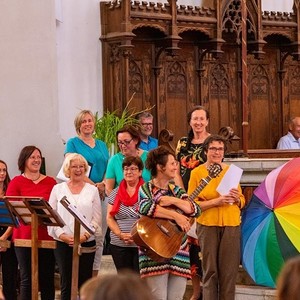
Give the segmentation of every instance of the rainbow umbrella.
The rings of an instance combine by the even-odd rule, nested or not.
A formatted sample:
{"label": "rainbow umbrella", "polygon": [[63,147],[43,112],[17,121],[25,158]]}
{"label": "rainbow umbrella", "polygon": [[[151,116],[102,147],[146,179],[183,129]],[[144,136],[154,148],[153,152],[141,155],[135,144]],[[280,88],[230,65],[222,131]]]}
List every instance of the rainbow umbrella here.
{"label": "rainbow umbrella", "polygon": [[285,261],[289,258],[298,255],[300,251],[300,158],[295,158],[270,172],[262,183],[256,188],[248,205],[242,213],[242,263],[244,268],[252,278],[256,284],[272,287],[275,287],[277,277]]}

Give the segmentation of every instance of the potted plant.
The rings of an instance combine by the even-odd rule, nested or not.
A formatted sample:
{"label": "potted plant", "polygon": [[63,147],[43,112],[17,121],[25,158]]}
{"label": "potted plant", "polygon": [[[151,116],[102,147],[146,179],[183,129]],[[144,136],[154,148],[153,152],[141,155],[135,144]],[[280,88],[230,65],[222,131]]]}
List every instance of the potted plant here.
{"label": "potted plant", "polygon": [[133,95],[120,115],[119,115],[117,110],[112,112],[106,111],[101,118],[96,111],[95,115],[96,120],[95,125],[95,130],[94,137],[101,140],[106,143],[107,146],[111,155],[116,154],[117,150],[116,132],[120,129],[125,125],[134,125],[139,126],[139,122],[135,116],[144,111],[147,111],[153,108],[153,107],[137,112],[133,109],[129,109],[129,105],[133,97]]}

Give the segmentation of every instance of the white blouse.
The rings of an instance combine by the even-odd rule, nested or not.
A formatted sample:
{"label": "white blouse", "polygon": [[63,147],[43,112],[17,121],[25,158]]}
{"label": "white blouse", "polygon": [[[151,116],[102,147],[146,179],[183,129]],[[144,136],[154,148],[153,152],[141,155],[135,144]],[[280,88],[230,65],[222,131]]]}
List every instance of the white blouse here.
{"label": "white blouse", "polygon": [[[79,194],[72,194],[66,182],[62,182],[54,186],[50,195],[49,202],[52,208],[57,211],[60,216],[65,223],[65,227],[53,226],[48,226],[48,234],[56,240],[62,241],[58,238],[61,234],[74,235],[74,216],[59,202],[65,195],[69,202],[77,208],[79,212],[85,216],[87,222],[94,226],[97,232],[97,236],[102,235],[101,230],[102,219],[101,212],[101,206],[100,199],[97,187],[94,186],[86,182],[83,188]],[[84,234],[87,230],[82,226],[80,226],[80,234]],[[96,238],[93,234],[88,241],[92,241]]]}

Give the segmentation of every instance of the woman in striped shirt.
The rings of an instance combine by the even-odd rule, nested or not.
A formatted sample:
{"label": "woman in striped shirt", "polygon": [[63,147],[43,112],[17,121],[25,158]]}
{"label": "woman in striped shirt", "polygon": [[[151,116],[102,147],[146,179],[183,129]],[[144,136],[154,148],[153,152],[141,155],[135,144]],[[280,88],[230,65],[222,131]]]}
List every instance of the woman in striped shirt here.
{"label": "woman in striped shirt", "polygon": [[139,188],[144,182],[142,178],[143,162],[139,156],[129,156],[124,158],[122,166],[124,178],[120,183],[120,185],[111,192],[108,199],[107,222],[111,231],[110,234],[111,239],[110,244],[110,248],[113,260],[117,270],[126,269],[130,269],[139,273],[138,258],[138,250],[137,246],[134,242],[130,233],[132,226],[139,217],[138,211],[138,192]]}

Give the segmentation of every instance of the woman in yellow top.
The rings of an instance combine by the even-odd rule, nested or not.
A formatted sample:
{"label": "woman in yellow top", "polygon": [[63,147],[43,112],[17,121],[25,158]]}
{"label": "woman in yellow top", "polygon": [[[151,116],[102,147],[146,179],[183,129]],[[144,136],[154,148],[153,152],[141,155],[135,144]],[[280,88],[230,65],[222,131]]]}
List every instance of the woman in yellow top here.
{"label": "woman in yellow top", "polygon": [[206,300],[234,300],[235,296],[235,286],[240,260],[240,210],[245,204],[245,200],[240,187],[231,189],[228,195],[220,195],[216,190],[218,186],[229,166],[223,163],[224,154],[226,150],[226,142],[221,136],[215,135],[211,135],[205,141],[203,147],[207,157],[207,162],[199,166],[192,171],[189,183],[188,192],[190,194],[197,188],[202,178],[208,177],[208,168],[211,164],[216,163],[220,164],[223,170],[218,177],[212,179],[195,200],[201,207],[202,213],[197,220],[197,233],[202,253],[203,279],[203,298]]}

